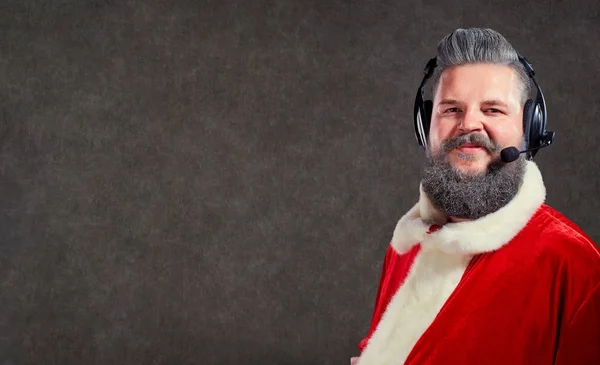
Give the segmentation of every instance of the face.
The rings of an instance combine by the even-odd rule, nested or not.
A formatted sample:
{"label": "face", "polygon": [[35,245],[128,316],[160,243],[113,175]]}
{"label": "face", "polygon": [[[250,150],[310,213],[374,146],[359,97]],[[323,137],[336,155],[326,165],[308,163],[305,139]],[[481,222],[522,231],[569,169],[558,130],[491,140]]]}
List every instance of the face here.
{"label": "face", "polygon": [[[521,147],[523,136],[523,113],[520,97],[519,81],[517,73],[509,66],[489,64],[473,64],[448,68],[443,72],[434,98],[429,138],[430,154],[445,158],[452,167],[466,175],[479,175],[485,173],[490,165],[499,161],[499,149],[511,146]],[[450,151],[444,150],[444,143],[457,137],[473,135],[472,142],[463,141],[456,145],[450,144]]]}
{"label": "face", "polygon": [[517,73],[507,66],[478,64],[449,68],[443,72],[434,99],[428,156],[423,167],[422,184],[424,190],[434,205],[443,211],[451,220],[476,219],[496,211],[506,205],[517,194],[525,173],[525,158],[522,154],[518,160],[507,164],[501,162],[499,155],[501,149],[510,146],[521,147],[523,138],[522,125],[522,107],[520,103],[520,92]]}

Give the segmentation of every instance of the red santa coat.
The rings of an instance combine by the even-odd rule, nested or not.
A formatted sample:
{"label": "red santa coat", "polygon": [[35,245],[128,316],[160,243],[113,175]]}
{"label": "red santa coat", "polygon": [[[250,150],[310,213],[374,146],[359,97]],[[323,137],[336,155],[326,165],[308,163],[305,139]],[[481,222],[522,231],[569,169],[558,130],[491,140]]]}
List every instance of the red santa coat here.
{"label": "red santa coat", "polygon": [[446,218],[434,208],[422,191],[419,202],[399,221],[386,255],[370,331],[360,344],[361,354],[358,365],[415,364],[516,364],[600,365],[600,251],[588,236],[572,222],[545,204],[545,189],[541,175],[534,162],[528,162],[523,184],[514,199],[500,210],[477,220],[457,223],[446,223]]}

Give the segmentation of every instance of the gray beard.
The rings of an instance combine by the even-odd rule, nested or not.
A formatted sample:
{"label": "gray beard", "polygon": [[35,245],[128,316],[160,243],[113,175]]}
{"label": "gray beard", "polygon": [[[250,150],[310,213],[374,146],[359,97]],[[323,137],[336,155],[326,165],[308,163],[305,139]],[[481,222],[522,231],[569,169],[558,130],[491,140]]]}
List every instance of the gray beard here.
{"label": "gray beard", "polygon": [[[476,175],[465,174],[451,166],[448,160],[448,152],[457,147],[467,142],[475,143],[487,149],[492,154],[498,153],[501,147],[480,134],[472,134],[460,136],[442,143],[437,155],[428,154],[422,170],[422,182],[423,190],[434,205],[449,217],[468,219],[477,219],[499,210],[512,200],[517,193],[522,183],[524,177],[526,164],[525,156],[521,155],[517,161],[506,164],[500,161],[491,163],[484,173]],[[469,159],[473,157],[465,154],[461,158]]]}

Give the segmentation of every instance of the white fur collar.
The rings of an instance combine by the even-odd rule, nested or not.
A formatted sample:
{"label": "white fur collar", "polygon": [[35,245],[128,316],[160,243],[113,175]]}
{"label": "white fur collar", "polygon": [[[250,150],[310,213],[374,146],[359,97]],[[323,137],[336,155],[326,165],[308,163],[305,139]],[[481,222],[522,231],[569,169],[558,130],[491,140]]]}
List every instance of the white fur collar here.
{"label": "white fur collar", "polygon": [[[447,253],[470,254],[475,254],[497,250],[517,235],[545,200],[546,192],[541,173],[534,162],[527,160],[523,183],[515,197],[504,207],[495,212],[476,220],[453,223],[448,223],[445,215],[434,207],[424,192],[421,185],[419,202],[399,220],[393,235],[392,242],[394,249],[400,253],[408,252],[414,245],[421,243],[422,247],[433,246]],[[428,234],[429,229],[432,224],[444,226],[435,232]]]}

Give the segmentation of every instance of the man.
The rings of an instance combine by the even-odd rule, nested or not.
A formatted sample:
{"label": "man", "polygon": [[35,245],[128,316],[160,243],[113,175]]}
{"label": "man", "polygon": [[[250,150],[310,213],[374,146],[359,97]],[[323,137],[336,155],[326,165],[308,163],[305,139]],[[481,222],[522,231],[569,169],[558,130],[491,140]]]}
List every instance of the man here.
{"label": "man", "polygon": [[[360,355],[351,359],[352,364],[368,365],[407,364],[600,364],[600,250],[584,232],[565,217],[545,204],[545,188],[541,174],[532,159],[538,149],[552,143],[554,133],[545,131],[545,110],[540,88],[535,99],[529,99],[530,82],[535,80],[526,60],[521,58],[505,38],[492,29],[457,29],[443,39],[426,78],[432,76],[433,102],[428,106],[417,97],[417,136],[428,152],[423,170],[418,203],[399,220],[386,254],[370,330],[359,346]],[[519,154],[514,148],[534,150]]]}

